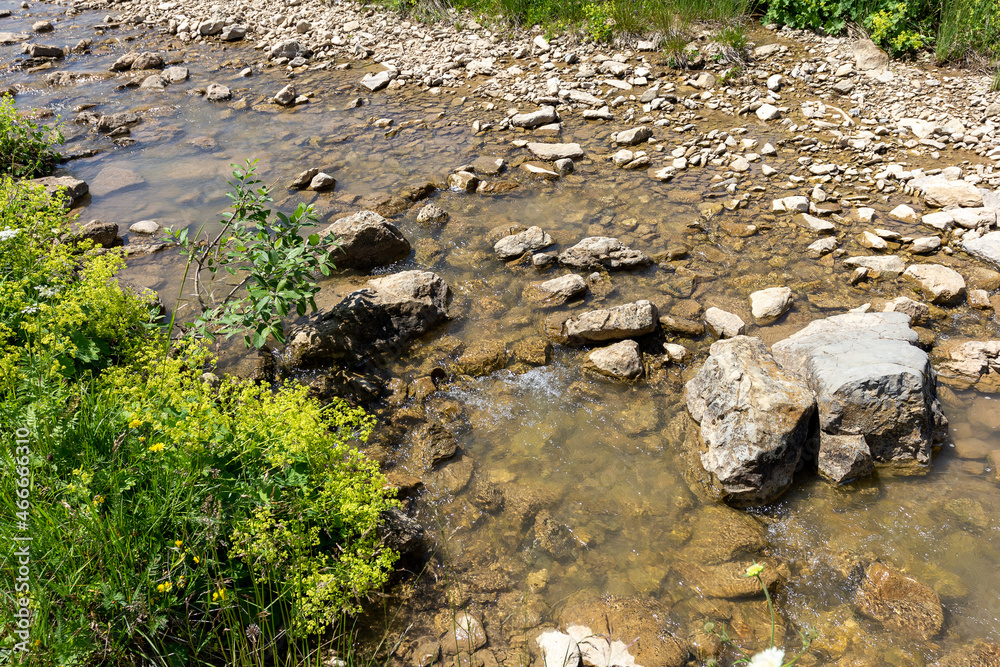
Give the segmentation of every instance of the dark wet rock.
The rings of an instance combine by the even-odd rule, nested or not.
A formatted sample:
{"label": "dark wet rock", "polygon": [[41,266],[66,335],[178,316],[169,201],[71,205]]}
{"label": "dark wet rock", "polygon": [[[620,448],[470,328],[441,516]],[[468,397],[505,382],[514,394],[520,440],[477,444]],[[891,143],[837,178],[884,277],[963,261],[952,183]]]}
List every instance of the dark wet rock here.
{"label": "dark wet rock", "polygon": [[412,667],[429,667],[437,661],[440,655],[441,649],[441,645],[439,641],[433,639],[425,638],[418,643],[412,654]]}
{"label": "dark wet rock", "polygon": [[767,547],[766,529],[760,521],[752,516],[724,505],[710,505],[699,511],[692,519],[693,533],[682,554],[688,561],[706,565],[725,563],[741,556],[754,556]]}
{"label": "dark wet rock", "polygon": [[494,246],[494,251],[499,260],[506,261],[518,258],[527,252],[543,249],[553,243],[552,238],[539,227],[533,226],[522,232],[501,238]]}
{"label": "dark wet rock", "polygon": [[644,335],[655,331],[658,323],[656,306],[648,301],[643,300],[609,308],[588,311],[576,316],[560,321],[554,317],[546,322],[547,333],[558,342],[571,345],[580,345],[625,339]]}
{"label": "dark wet rock", "polygon": [[508,355],[505,343],[501,341],[486,341],[469,347],[456,361],[456,367],[459,373],[474,376],[484,376],[507,367]]}
{"label": "dark wet rock", "polygon": [[768,503],[780,496],[790,485],[810,434],[816,409],[813,395],[803,380],[781,369],[760,339],[738,336],[714,343],[710,349],[710,356],[694,378],[687,383],[685,389],[688,410],[701,427],[701,436],[708,450],[701,454],[701,462],[716,483],[716,493],[726,501],[741,505]]}
{"label": "dark wet rock", "polygon": [[457,613],[449,624],[450,628],[440,639],[441,650],[444,657],[449,657],[467,653],[471,653],[485,646],[487,642],[487,635],[480,620],[467,612],[463,611]]}
{"label": "dark wet rock", "polygon": [[551,305],[561,305],[572,299],[580,297],[586,293],[587,289],[586,281],[580,276],[576,274],[569,274],[539,283],[534,283],[526,287],[524,293],[527,300],[532,303]]}
{"label": "dark wet rock", "polygon": [[27,54],[32,58],[43,58],[60,59],[64,57],[65,53],[63,48],[58,46],[33,43],[27,46]]}
{"label": "dark wet rock", "polygon": [[624,246],[617,238],[607,237],[589,237],[582,240],[559,255],[558,260],[562,265],[581,270],[592,270],[601,268],[612,269],[630,269],[647,267],[652,264],[652,259],[644,253]]}
{"label": "dark wet rock", "polygon": [[909,317],[903,313],[849,313],[815,321],[802,330],[772,346],[773,356],[783,368],[804,378],[817,397],[821,430],[828,435],[863,435],[876,464],[928,464],[933,444],[942,442],[946,436],[947,423],[935,393],[934,376],[926,353],[916,346],[918,334],[909,327]]}
{"label": "dark wet rock", "polygon": [[818,467],[820,474],[835,484],[845,484],[869,476],[874,470],[874,462],[869,448],[863,435],[833,435],[823,432],[820,435],[820,444],[818,458]]}
{"label": "dark wet rock", "polygon": [[415,430],[413,434],[413,443],[415,456],[423,463],[425,468],[430,469],[456,455],[458,448],[458,443],[454,435],[438,422],[433,421],[424,424]]}
{"label": "dark wet rock", "polygon": [[448,320],[447,307],[451,292],[448,285],[434,273],[422,271],[406,271],[370,280],[366,288],[353,292],[333,308],[322,313],[312,321],[293,330],[290,335],[286,355],[292,364],[322,360],[342,360],[349,363],[364,360],[374,364],[378,354],[398,354],[411,342]]}
{"label": "dark wet rock", "polygon": [[736,599],[757,597],[763,595],[760,583],[755,577],[746,577],[747,568],[756,563],[766,565],[760,575],[772,596],[778,587],[786,582],[790,575],[788,566],[773,559],[762,559],[733,561],[716,565],[702,565],[695,563],[683,562],[677,563],[675,567],[694,590],[703,595],[711,597]]}
{"label": "dark wet rock", "polygon": [[635,657],[636,664],[663,667],[680,667],[686,663],[689,652],[672,634],[669,622],[669,610],[665,605],[651,598],[608,596],[595,598],[578,595],[570,598],[559,613],[559,619],[562,627],[582,626],[589,628],[596,635],[623,642],[628,648],[628,652]]}
{"label": "dark wet rock", "polygon": [[546,106],[531,113],[519,114],[515,115],[510,118],[510,124],[515,127],[519,127],[528,129],[532,129],[540,126],[558,122],[559,117],[554,107]]}
{"label": "dark wet rock", "polygon": [[552,346],[550,342],[541,338],[531,338],[525,340],[519,341],[511,346],[512,357],[514,362],[524,364],[531,366],[545,366],[551,362]]}
{"label": "dark wet rock", "polygon": [[120,244],[119,233],[119,224],[112,222],[106,222],[98,220],[92,220],[89,222],[80,226],[74,234],[74,240],[79,241],[91,241],[97,246],[105,248],[110,248]]}
{"label": "dark wet rock", "polygon": [[939,597],[932,589],[916,580],[877,562],[873,562],[866,565],[859,565],[857,574],[859,581],[853,600],[860,612],[883,623],[886,627],[912,639],[930,640],[941,632],[944,622],[943,610]]}
{"label": "dark wet rock", "polygon": [[143,178],[131,170],[109,166],[103,168],[94,179],[90,185],[90,193],[95,196],[105,196],[119,191],[128,189],[146,183]]}
{"label": "dark wet rock", "polygon": [[661,328],[666,332],[692,338],[698,337],[704,334],[705,330],[705,325],[701,322],[671,315],[662,315],[659,319]]}
{"label": "dark wet rock", "polygon": [[118,72],[130,70],[158,69],[162,69],[164,65],[164,61],[161,54],[153,52],[130,52],[118,58],[110,67],[110,71]]}
{"label": "dark wet rock", "polygon": [[631,340],[626,340],[606,347],[595,349],[587,355],[583,368],[604,376],[620,380],[633,380],[642,376],[644,372],[642,355],[637,342]]}
{"label": "dark wet rock", "polygon": [[424,531],[421,525],[398,508],[392,508],[382,513],[380,530],[385,546],[402,554],[410,553],[419,548],[424,536]]}
{"label": "dark wet rock", "polygon": [[361,211],[350,216],[339,219],[320,232],[321,237],[328,237],[340,247],[332,249],[332,258],[338,269],[354,268],[363,270],[388,265],[408,255],[412,247],[397,227],[378,214],[372,211]]}
{"label": "dark wet rock", "polygon": [[67,176],[56,177],[51,176],[31,180],[31,183],[44,187],[46,192],[50,197],[57,194],[62,197],[66,207],[71,207],[78,202],[89,193],[89,186],[85,181]]}
{"label": "dark wet rock", "polygon": [[100,116],[97,122],[97,126],[99,131],[107,133],[121,128],[130,127],[140,123],[142,119],[139,115],[131,112],[119,112]]}
{"label": "dark wet rock", "polygon": [[580,551],[582,545],[574,536],[570,528],[553,517],[548,510],[542,510],[536,515],[533,529],[534,533],[534,540],[537,547],[548,553],[554,559],[560,561],[567,561]]}

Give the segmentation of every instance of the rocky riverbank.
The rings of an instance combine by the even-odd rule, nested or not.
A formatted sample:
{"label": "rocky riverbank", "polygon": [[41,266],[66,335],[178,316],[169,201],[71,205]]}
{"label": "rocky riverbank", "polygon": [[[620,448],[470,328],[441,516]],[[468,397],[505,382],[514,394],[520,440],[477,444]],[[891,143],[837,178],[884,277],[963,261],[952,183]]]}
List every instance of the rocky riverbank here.
{"label": "rocky riverbank", "polygon": [[[327,286],[321,315],[299,324],[279,370],[306,379],[321,395],[349,390],[378,410],[383,425],[367,453],[381,461],[427,534],[411,562],[428,573],[394,592],[412,627],[395,658],[422,667],[440,658],[514,666],[530,658],[552,667],[567,655],[592,665],[611,653],[617,664],[680,664],[726,654],[701,628],[706,617],[729,626],[744,646],[759,647],[771,630],[762,597],[741,575],[753,560],[768,563],[767,586],[779,596],[779,633],[816,623],[822,638],[802,664],[879,662],[890,645],[894,664],[978,664],[996,650],[987,602],[974,591],[994,573],[997,447],[992,406],[970,389],[994,392],[998,370],[996,315],[1000,278],[996,236],[1000,106],[985,77],[888,60],[869,45],[782,30],[756,31],[748,67],[736,77],[707,32],[694,41],[699,69],[678,71],[643,39],[608,46],[476,24],[468,15],[428,26],[350,3],[293,3],[75,3],[44,32],[17,31],[0,40],[28,43],[26,57],[4,59],[19,98],[71,98],[79,149],[105,152],[67,165],[70,174],[95,160],[94,179],[51,182],[77,196],[77,211],[165,186],[132,162],[183,137],[187,168],[229,157],[227,142],[258,145],[271,133],[292,136],[269,167],[290,188],[281,201],[316,203],[326,233],[339,237],[341,275]],[[80,230],[108,246],[123,244],[150,273],[169,260],[134,252],[160,243],[157,226],[129,215]],[[361,195],[348,153],[354,143],[407,175]],[[104,14],[87,39],[63,39],[74,19]],[[418,175],[391,164],[395,151],[436,162]],[[189,137],[175,109],[191,107],[208,120]],[[247,143],[216,128],[252,117]],[[415,548],[419,530],[398,516],[406,546]],[[750,514],[716,502],[718,496],[740,505],[768,503]],[[933,473],[921,481],[895,476],[900,470]],[[953,423],[946,441],[941,402]],[[99,81],[112,93],[87,97]]]}

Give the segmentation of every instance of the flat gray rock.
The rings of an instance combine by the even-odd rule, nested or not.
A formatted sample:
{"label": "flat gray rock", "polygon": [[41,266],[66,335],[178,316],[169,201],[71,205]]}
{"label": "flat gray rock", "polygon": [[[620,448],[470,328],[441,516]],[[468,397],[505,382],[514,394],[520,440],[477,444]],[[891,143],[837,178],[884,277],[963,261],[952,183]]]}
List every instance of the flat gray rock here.
{"label": "flat gray rock", "polygon": [[584,368],[605,376],[620,380],[633,380],[639,378],[644,373],[642,358],[638,343],[632,340],[625,340],[609,346],[593,350],[587,356]]}
{"label": "flat gray rock", "polygon": [[906,268],[905,264],[901,258],[895,255],[888,255],[886,256],[860,256],[850,257],[844,260],[845,266],[860,267],[864,267],[876,272],[885,277],[893,277],[901,275]]}
{"label": "flat gray rock", "polygon": [[527,144],[528,150],[537,158],[542,160],[551,161],[562,159],[577,159],[582,158],[585,154],[579,143],[546,143],[532,142]]}
{"label": "flat gray rock", "polygon": [[558,262],[565,266],[581,270],[592,270],[602,268],[613,270],[618,269],[632,269],[646,267],[652,265],[652,259],[644,253],[630,248],[622,244],[617,238],[609,237],[588,237],[558,255]]}
{"label": "flat gray rock", "polygon": [[817,397],[821,430],[830,435],[863,435],[875,462],[885,464],[929,464],[932,446],[947,437],[947,423],[936,396],[933,372],[926,353],[915,345],[919,335],[909,327],[910,317],[900,312],[849,313],[815,321],[797,333],[772,345],[772,354],[783,368],[804,378]]}
{"label": "flat gray rock", "polygon": [[963,237],[962,244],[963,250],[970,255],[988,264],[1000,272],[1000,231],[994,231],[977,238],[973,238]]}
{"label": "flat gray rock", "polygon": [[331,237],[338,247],[331,250],[331,256],[338,269],[351,268],[366,270],[390,264],[407,256],[412,247],[397,227],[375,212],[369,211],[361,211],[352,215],[339,219],[318,233],[322,238]]}
{"label": "flat gray rock", "polygon": [[571,345],[579,345],[620,340],[641,336],[655,331],[658,325],[656,306],[649,301],[641,300],[636,302],[582,313],[551,326],[547,323],[548,332],[558,342]]}
{"label": "flat gray rock", "polygon": [[539,227],[533,226],[522,232],[504,237],[495,243],[494,251],[499,260],[506,261],[518,258],[528,252],[542,249],[554,243],[552,238]]}

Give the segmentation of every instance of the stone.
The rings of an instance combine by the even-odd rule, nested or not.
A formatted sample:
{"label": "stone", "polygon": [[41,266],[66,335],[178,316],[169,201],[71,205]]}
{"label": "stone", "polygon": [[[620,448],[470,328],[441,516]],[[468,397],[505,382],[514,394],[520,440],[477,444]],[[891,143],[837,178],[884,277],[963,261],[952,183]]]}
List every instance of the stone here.
{"label": "stone", "polygon": [[99,131],[107,133],[116,130],[133,126],[141,122],[141,116],[132,112],[119,112],[100,116],[98,120],[97,127]]}
{"label": "stone", "polygon": [[595,634],[589,627],[574,625],[567,628],[567,632],[577,643],[581,656],[581,661],[584,667],[607,667],[613,665],[617,667],[640,667],[636,664],[635,657],[628,652],[629,646],[619,639],[611,640],[606,636]]}
{"label": "stone", "polygon": [[294,84],[288,84],[276,93],[272,99],[277,104],[283,106],[288,106],[293,105],[297,96],[296,89]]}
{"label": "stone", "polygon": [[940,176],[931,176],[911,180],[909,184],[921,193],[927,205],[936,208],[944,208],[949,206],[970,207],[983,207],[983,197],[976,186],[963,180],[950,180]]}
{"label": "stone", "polygon": [[712,343],[709,358],[698,372],[685,386],[685,398],[688,410],[700,427],[701,436],[708,450],[701,455],[701,463],[715,483],[715,491],[723,500],[738,505],[753,505],[771,502],[785,492],[790,485],[809,436],[816,405],[813,395],[802,379],[780,368],[761,340],[741,335]]}
{"label": "stone", "polygon": [[934,236],[928,237],[921,237],[914,239],[910,251],[915,254],[928,254],[934,252],[940,248],[942,244],[940,237]]}
{"label": "stone", "polygon": [[972,388],[981,383],[989,390],[997,386],[1000,375],[1000,341],[958,341],[949,342],[935,350],[935,354],[943,360],[936,366],[941,382],[961,390]]}
{"label": "stone", "polygon": [[890,218],[902,222],[914,224],[919,220],[919,217],[914,209],[904,204],[896,207],[889,213]]}
{"label": "stone", "polygon": [[814,232],[821,234],[829,234],[836,231],[836,227],[832,222],[804,213],[796,218],[798,218],[804,226]]}
{"label": "stone", "polygon": [[962,240],[962,249],[970,255],[986,263],[995,269],[1000,271],[1000,231],[993,231],[976,238],[969,238],[968,233]]}
{"label": "stone", "polygon": [[809,199],[804,196],[792,196],[774,200],[772,201],[772,211],[779,212],[795,212],[804,213],[809,211]]}
{"label": "stone", "polygon": [[382,513],[378,533],[385,546],[402,554],[414,553],[421,544],[424,536],[424,530],[421,525],[398,508],[392,508]]}
{"label": "stone", "polygon": [[334,188],[336,184],[336,179],[330,175],[323,172],[319,172],[310,180],[309,189],[317,192],[330,190]]}
{"label": "stone", "polygon": [[549,124],[559,122],[559,117],[554,107],[550,106],[545,106],[531,113],[513,115],[510,119],[510,124],[515,127],[530,129]]}
{"label": "stone", "polygon": [[793,301],[792,289],[785,287],[775,287],[754,292],[750,295],[751,311],[754,318],[758,323],[772,322],[783,315],[790,308]]}
{"label": "stone", "polygon": [[820,445],[818,457],[818,469],[821,475],[837,485],[847,484],[853,481],[867,477],[874,472],[874,462],[867,444],[863,435],[833,435],[823,432],[820,437]]}
{"label": "stone", "polygon": [[371,72],[363,76],[359,83],[359,85],[371,92],[376,92],[386,87],[391,80],[391,74],[384,70],[379,72]]}
{"label": "stone", "polygon": [[189,76],[189,71],[187,67],[172,66],[163,70],[162,75],[163,77],[168,83],[175,84],[181,83],[187,80]]}
{"label": "stone", "polygon": [[887,255],[885,256],[860,256],[850,257],[844,260],[845,265],[851,267],[862,267],[877,273],[881,276],[888,277],[895,277],[901,275],[904,271],[906,267],[904,262],[899,256],[893,255]]}
{"label": "stone", "polygon": [[57,196],[62,197],[65,208],[70,208],[84,198],[89,192],[89,186],[85,181],[67,176],[56,177],[50,176],[30,180],[32,184],[43,187],[49,197]]}
{"label": "stone", "polygon": [[64,57],[65,53],[63,48],[58,46],[34,43],[28,45],[27,50],[29,57],[34,58],[45,58],[60,59]]}
{"label": "stone", "polygon": [[571,345],[580,345],[625,339],[644,335],[655,331],[658,323],[656,306],[644,299],[636,302],[607,308],[588,311],[565,320],[555,329],[549,329],[549,333],[559,342]]}
{"label": "stone", "polygon": [[101,170],[90,185],[90,191],[93,196],[104,196],[112,194],[121,190],[125,190],[145,183],[144,179],[133,171],[117,167],[108,166]]}
{"label": "stone", "polygon": [[46,20],[42,20],[33,23],[32,28],[33,32],[42,33],[54,31],[54,27],[52,23]]}
{"label": "stone", "polygon": [[606,347],[595,349],[587,355],[584,368],[605,376],[620,380],[633,380],[642,376],[644,371],[642,357],[638,343],[633,340],[625,340]]}
{"label": "stone", "polygon": [[502,158],[484,156],[476,159],[472,164],[473,170],[476,174],[486,176],[496,176],[502,173],[506,167],[506,161]]}
{"label": "stone", "polygon": [[775,92],[780,91],[782,83],[783,78],[781,74],[773,74],[767,79],[766,83],[766,87],[770,90],[775,91]]}
{"label": "stone", "polygon": [[773,56],[781,52],[782,46],[777,43],[763,45],[755,48],[754,53],[755,58],[761,59]]}
{"label": "stone", "polygon": [[423,206],[417,214],[417,222],[423,224],[433,223],[438,224],[444,224],[449,219],[449,214],[441,208],[435,204],[430,203]]}
{"label": "stone", "polygon": [[448,188],[461,192],[474,192],[481,181],[471,172],[462,170],[449,175],[448,180]]}
{"label": "stone", "polygon": [[858,71],[863,72],[883,70],[888,67],[889,59],[888,55],[874,44],[871,40],[861,39],[853,45],[852,52],[855,67]]}
{"label": "stone", "polygon": [[494,245],[494,252],[500,261],[507,261],[518,258],[527,252],[543,249],[553,243],[552,238],[539,227],[533,226],[524,231],[502,238]]}
{"label": "stone", "polygon": [[446,282],[434,273],[414,270],[371,279],[365,288],[351,293],[331,309],[320,313],[315,319],[291,330],[285,356],[293,366],[314,362],[371,363],[373,356],[385,352],[396,354],[411,342],[447,321],[450,289]]}
{"label": "stone", "polygon": [[875,463],[908,466],[929,464],[932,447],[946,438],[948,426],[935,393],[934,376],[926,352],[915,346],[920,336],[909,326],[910,316],[899,312],[868,313],[852,312],[814,321],[798,332],[772,345],[772,354],[781,367],[805,379],[817,398],[820,428],[827,435],[863,435]]}
{"label": "stone", "polygon": [[836,83],[831,88],[836,92],[841,95],[848,95],[855,89],[855,85],[852,81],[848,80],[843,80]]}
{"label": "stone", "polygon": [[325,238],[339,246],[331,249],[331,257],[338,269],[351,268],[365,270],[390,264],[407,256],[411,249],[410,244],[395,225],[373,211],[362,211],[352,215],[339,219],[319,232],[320,238]]}
{"label": "stone", "polygon": [[449,624],[450,628],[440,640],[442,654],[447,657],[471,653],[485,646],[487,642],[487,636],[481,622],[475,616],[463,611],[457,613]]}
{"label": "stone", "polygon": [[950,268],[936,264],[915,264],[908,267],[904,273],[904,277],[916,280],[923,292],[931,297],[931,302],[940,305],[956,305],[964,301],[966,296],[966,283],[961,274]]}
{"label": "stone", "polygon": [[888,249],[888,244],[886,240],[869,231],[864,231],[859,235],[858,240],[859,244],[867,248],[875,250],[884,250]]}
{"label": "stone", "polygon": [[996,225],[997,221],[997,212],[995,209],[983,207],[975,207],[971,208],[957,208],[946,212],[951,218],[955,225],[967,229],[988,228]]}
{"label": "stone", "polygon": [[309,186],[312,180],[319,172],[319,168],[311,168],[301,172],[300,172],[290,184],[290,187],[294,189],[303,189]]}
{"label": "stone", "polygon": [[858,567],[859,584],[852,600],[861,613],[883,623],[887,627],[911,639],[930,640],[941,632],[944,622],[943,609],[938,595],[929,587],[876,561]]}
{"label": "stone", "polygon": [[164,61],[161,54],[153,52],[142,52],[133,60],[129,68],[132,70],[163,69],[164,65]]}
{"label": "stone", "polygon": [[553,630],[547,630],[536,637],[535,642],[540,650],[544,667],[578,667],[581,659],[581,653],[577,642],[569,635]]}
{"label": "stone", "polygon": [[807,251],[812,257],[820,257],[830,253],[838,247],[838,242],[836,237],[825,237],[814,242],[808,246]]}
{"label": "stone", "polygon": [[268,54],[269,59],[286,58],[291,60],[303,54],[304,50],[298,41],[292,39],[288,39],[273,45]]}
{"label": "stone", "polygon": [[220,84],[212,83],[207,86],[205,97],[208,101],[213,102],[225,101],[232,98],[232,93],[228,87]]}
{"label": "stone", "polygon": [[579,270],[593,270],[603,268],[611,270],[644,268],[649,266],[653,263],[651,258],[643,252],[629,248],[621,243],[617,238],[609,237],[587,237],[558,255],[559,264]]}
{"label": "stone", "polygon": [[458,450],[458,442],[454,435],[445,428],[440,422],[430,421],[415,429],[412,436],[414,454],[417,459],[423,463],[425,469],[430,470],[441,463],[453,458]]}
{"label": "stone", "polygon": [[168,83],[163,75],[155,74],[145,78],[140,85],[140,89],[147,90],[164,91]]}
{"label": "stone", "polygon": [[458,372],[475,377],[488,375],[506,367],[508,359],[508,355],[505,343],[501,341],[487,341],[472,346],[460,355],[456,361],[456,365]]}
{"label": "stone", "polygon": [[631,146],[646,142],[653,137],[653,131],[648,127],[644,126],[640,126],[622,131],[617,134],[615,140],[617,144],[622,145]]}
{"label": "stone", "polygon": [[197,34],[204,36],[213,36],[218,35],[223,31],[224,25],[224,21],[220,19],[208,19],[200,23],[197,28]]}
{"label": "stone", "polygon": [[586,281],[581,276],[573,273],[539,283],[535,283],[527,287],[525,291],[529,301],[551,305],[561,305],[586,293],[587,289]]}
{"label": "stone", "polygon": [[111,248],[118,244],[119,227],[117,223],[93,220],[81,226],[74,234],[74,240],[79,241],[92,241],[96,247]]}
{"label": "stone", "polygon": [[924,322],[930,318],[930,310],[927,305],[904,296],[893,299],[886,303],[883,308],[883,312],[901,312],[909,316],[912,324],[918,324]]}
{"label": "stone", "polygon": [[578,159],[586,155],[578,143],[542,143],[532,142],[527,144],[528,150],[537,158],[542,160],[551,161],[562,159]]}
{"label": "stone", "polygon": [[715,307],[711,307],[706,310],[703,317],[706,325],[715,336],[721,339],[730,338],[744,334],[746,325],[744,321],[738,316],[734,314]]}
{"label": "stone", "polygon": [[758,118],[763,121],[768,121],[776,119],[780,117],[780,112],[778,108],[768,103],[764,103],[755,112]]}
{"label": "stone", "polygon": [[926,214],[921,217],[921,223],[932,227],[941,231],[950,231],[954,226],[954,218],[951,211],[940,211],[932,213]]}
{"label": "stone", "polygon": [[221,41],[230,42],[240,41],[244,39],[247,33],[247,30],[245,26],[235,24],[226,26],[223,28],[219,37]]}
{"label": "stone", "polygon": [[559,622],[578,637],[583,630],[572,630],[577,626],[591,630],[591,636],[603,637],[609,641],[622,643],[630,655],[617,653],[626,661],[605,663],[594,667],[632,667],[631,658],[635,665],[662,667],[681,667],[687,663],[688,652],[672,635],[668,608],[655,599],[637,596],[629,597],[605,595],[600,598],[587,597],[582,593],[570,598],[559,612]]}
{"label": "stone", "polygon": [[143,220],[132,224],[129,228],[129,232],[142,235],[151,235],[157,233],[160,228],[160,224],[153,220]]}

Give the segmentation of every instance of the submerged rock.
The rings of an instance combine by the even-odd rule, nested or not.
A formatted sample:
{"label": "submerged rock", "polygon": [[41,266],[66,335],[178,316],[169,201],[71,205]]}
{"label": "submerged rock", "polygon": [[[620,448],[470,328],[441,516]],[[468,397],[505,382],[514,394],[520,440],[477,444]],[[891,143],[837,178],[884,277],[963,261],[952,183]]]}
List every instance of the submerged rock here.
{"label": "submerged rock", "polygon": [[390,264],[408,255],[412,247],[395,225],[373,211],[362,211],[338,220],[319,232],[321,237],[331,236],[339,247],[332,250],[331,256],[338,269],[352,268],[359,269],[369,269]]}
{"label": "submerged rock", "polygon": [[527,252],[541,249],[553,244],[552,238],[539,227],[533,226],[524,231],[501,238],[494,246],[494,251],[499,260],[506,261],[518,258]]}
{"label": "submerged rock", "polygon": [[448,320],[447,307],[451,291],[446,282],[434,273],[423,271],[405,271],[369,281],[368,287],[350,294],[333,308],[321,314],[311,322],[295,329],[290,333],[286,356],[292,365],[321,360],[342,360],[347,363],[363,360],[372,361],[372,356],[381,353],[398,354],[409,343]]}
{"label": "submerged rock", "polygon": [[50,176],[31,180],[30,182],[36,185],[43,187],[49,197],[56,196],[62,197],[63,202],[66,207],[70,208],[86,196],[89,192],[89,186],[85,181],[67,176]]}
{"label": "submerged rock", "polygon": [[573,273],[539,283],[530,284],[525,290],[527,300],[534,303],[543,303],[549,305],[560,305],[572,299],[582,296],[587,290],[587,283],[581,276]]}
{"label": "submerged rock", "polygon": [[601,268],[612,269],[630,269],[646,267],[652,264],[652,259],[643,252],[631,249],[621,243],[617,238],[609,237],[588,237],[558,255],[559,264],[580,270],[592,270]]}
{"label": "submerged rock", "polygon": [[944,622],[943,609],[937,593],[927,586],[878,562],[873,562],[859,568],[858,576],[860,580],[853,600],[859,611],[911,639],[929,640],[941,632]]}
{"label": "submerged rock", "polygon": [[621,380],[632,380],[642,376],[644,371],[641,353],[638,344],[632,340],[626,340],[606,347],[596,349],[588,354],[584,368],[605,376]]}
{"label": "submerged rock", "polygon": [[589,598],[581,596],[569,599],[558,616],[563,627],[571,628],[578,626],[589,628],[595,635],[607,638],[611,642],[619,641],[625,644],[629,653],[638,665],[662,667],[680,667],[686,663],[689,652],[673,637],[668,624],[669,615],[667,608],[654,599],[638,597],[622,597],[607,595],[601,598]]}
{"label": "submerged rock", "polygon": [[727,501],[740,505],[755,505],[773,501],[790,486],[810,433],[816,409],[814,396],[802,379],[781,369],[760,339],[742,336],[718,341],[711,346],[709,358],[695,376],[684,386],[688,410],[701,428],[701,436],[708,450],[701,454],[702,465],[713,477],[718,495]]}
{"label": "submerged rock", "polygon": [[547,324],[548,333],[558,342],[571,345],[582,345],[590,343],[618,340],[644,335],[653,332],[658,324],[656,306],[648,301],[642,300],[636,302],[604,309],[588,311],[558,323]]}
{"label": "submerged rock", "polygon": [[944,360],[936,366],[941,383],[960,389],[976,388],[988,392],[997,392],[1000,388],[1000,341],[952,341],[935,350],[935,355]]}
{"label": "submerged rock", "polygon": [[882,313],[849,313],[815,321],[797,333],[771,346],[774,357],[783,368],[804,378],[817,397],[821,430],[826,434],[863,436],[875,462],[885,464],[928,464],[933,444],[944,441],[948,424],[936,396],[933,373],[926,352],[915,346],[919,335],[909,327],[909,316],[903,313]]}
{"label": "submerged rock", "polygon": [[536,637],[535,642],[541,654],[544,667],[578,667],[581,657],[578,642],[570,635],[553,630],[549,630]]}

